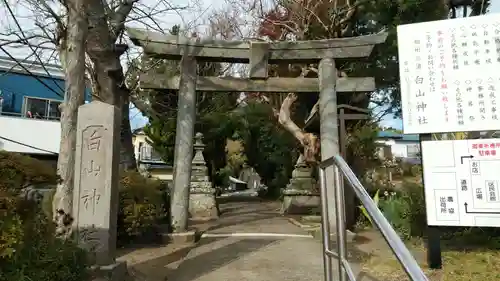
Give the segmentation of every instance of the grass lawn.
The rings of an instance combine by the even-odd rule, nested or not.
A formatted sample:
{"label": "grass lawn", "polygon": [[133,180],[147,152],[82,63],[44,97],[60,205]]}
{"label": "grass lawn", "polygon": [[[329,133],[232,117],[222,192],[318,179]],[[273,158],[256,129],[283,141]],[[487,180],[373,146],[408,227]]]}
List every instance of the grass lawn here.
{"label": "grass lawn", "polygon": [[[428,278],[433,281],[487,281],[500,280],[500,250],[480,248],[465,250],[452,250],[444,248],[442,253],[443,257],[443,268],[440,270],[431,270],[427,267],[426,260],[426,252],[422,241],[412,243],[409,247],[414,256],[425,271]],[[365,271],[377,279],[385,281],[404,281],[409,280],[399,263],[387,248],[379,249],[369,258],[362,262],[363,271]]]}

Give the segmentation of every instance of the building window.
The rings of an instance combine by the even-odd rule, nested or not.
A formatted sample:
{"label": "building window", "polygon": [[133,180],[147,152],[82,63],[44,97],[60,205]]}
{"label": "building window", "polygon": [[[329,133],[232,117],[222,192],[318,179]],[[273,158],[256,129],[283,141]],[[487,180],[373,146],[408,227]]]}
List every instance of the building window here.
{"label": "building window", "polygon": [[420,157],[420,146],[417,144],[413,144],[411,145],[407,145],[407,157],[412,158],[416,158]]}
{"label": "building window", "polygon": [[60,101],[51,100],[38,98],[26,97],[25,98],[24,115],[29,118],[55,120],[59,120],[61,116],[61,113],[59,109]]}
{"label": "building window", "polygon": [[0,89],[0,115],[15,116],[20,116],[21,114],[20,112],[16,112],[14,109],[14,104],[17,97],[15,94],[9,92],[1,91]]}

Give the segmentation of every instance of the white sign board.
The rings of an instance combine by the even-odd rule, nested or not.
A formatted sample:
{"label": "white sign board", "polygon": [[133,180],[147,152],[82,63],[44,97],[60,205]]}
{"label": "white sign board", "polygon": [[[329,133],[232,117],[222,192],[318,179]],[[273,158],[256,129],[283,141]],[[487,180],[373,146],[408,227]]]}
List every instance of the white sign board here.
{"label": "white sign board", "polygon": [[422,141],[422,152],[424,172],[424,179],[427,219],[429,225],[440,226],[457,226],[500,227],[500,139],[478,139],[474,140],[434,141]]}
{"label": "white sign board", "polygon": [[500,129],[500,116],[497,101],[500,95],[500,20],[500,14],[487,15],[397,26],[401,95],[402,99],[403,129],[405,134],[417,134],[447,132],[478,131],[495,130]]}

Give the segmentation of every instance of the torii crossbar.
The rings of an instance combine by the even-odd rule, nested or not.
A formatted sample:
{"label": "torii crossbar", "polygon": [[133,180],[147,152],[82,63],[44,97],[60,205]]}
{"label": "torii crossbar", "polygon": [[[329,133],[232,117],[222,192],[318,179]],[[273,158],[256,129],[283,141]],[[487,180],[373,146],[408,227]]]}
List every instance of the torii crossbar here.
{"label": "torii crossbar", "polygon": [[[387,36],[385,32],[372,35],[349,38],[306,41],[283,41],[277,42],[209,40],[165,35],[161,33],[133,28],[128,28],[127,33],[135,45],[142,47],[147,56],[181,61],[181,74],[172,78],[152,71],[139,75],[140,87],[147,89],[179,89],[179,98],[174,163],[174,182],[171,205],[172,226],[175,232],[183,232],[187,230],[189,198],[190,194],[189,185],[191,174],[191,160],[193,156],[193,136],[195,120],[196,91],[216,92],[258,92],[281,93],[285,92],[304,93],[319,92],[319,106],[321,149],[321,159],[327,159],[339,153],[339,142],[337,104],[337,93],[371,92],[375,90],[375,83],[373,77],[360,77],[338,78],[335,61],[340,62],[356,59],[357,60],[369,57],[375,45],[385,42]],[[196,73],[197,62],[249,63],[249,78],[215,77],[198,77]],[[282,63],[319,63],[318,78],[276,78],[268,77],[268,65]],[[334,188],[334,169],[326,169],[326,182],[329,188]],[[335,214],[335,204],[328,204],[333,209],[328,213]],[[334,190],[330,190],[326,196],[333,198]],[[331,221],[335,225],[336,218],[331,216]]]}

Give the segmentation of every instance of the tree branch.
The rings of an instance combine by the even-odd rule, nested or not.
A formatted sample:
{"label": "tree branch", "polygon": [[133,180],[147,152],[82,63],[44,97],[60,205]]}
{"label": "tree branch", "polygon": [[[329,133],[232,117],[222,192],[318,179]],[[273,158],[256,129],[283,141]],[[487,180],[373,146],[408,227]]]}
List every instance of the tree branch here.
{"label": "tree branch", "polygon": [[148,116],[150,116],[154,118],[159,118],[159,116],[152,108],[152,107],[145,102],[139,98],[132,94],[131,96],[130,94],[130,100],[133,105],[140,111],[144,114]]}
{"label": "tree branch", "polygon": [[112,32],[115,39],[123,32],[126,19],[132,10],[134,5],[139,0],[123,0],[116,9],[113,15],[110,16],[110,20]]}
{"label": "tree branch", "polygon": [[281,125],[287,130],[302,144],[303,144],[305,138],[304,133],[301,128],[300,128],[292,121],[291,116],[291,107],[297,99],[297,95],[294,93],[289,93],[283,102],[280,109],[279,114],[278,120]]}

